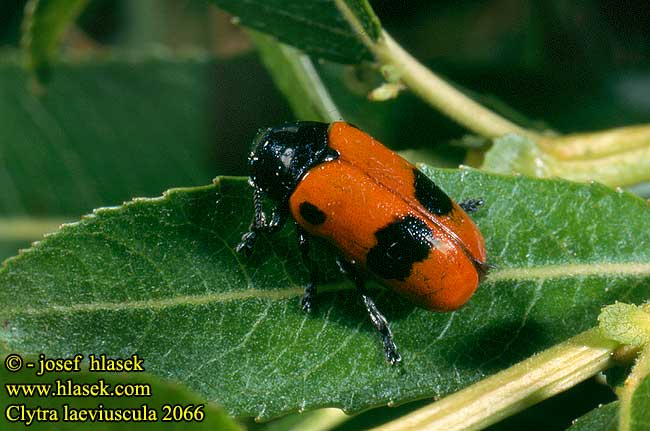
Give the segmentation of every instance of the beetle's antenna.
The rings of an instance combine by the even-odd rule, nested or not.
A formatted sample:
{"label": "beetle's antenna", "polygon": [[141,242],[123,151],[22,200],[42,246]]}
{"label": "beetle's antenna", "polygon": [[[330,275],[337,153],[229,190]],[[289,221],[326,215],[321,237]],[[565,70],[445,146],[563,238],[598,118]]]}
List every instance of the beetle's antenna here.
{"label": "beetle's antenna", "polygon": [[265,215],[262,208],[262,197],[260,189],[255,188],[253,195],[254,209],[254,218],[253,222],[250,227],[251,231],[257,231],[261,227],[265,225],[266,219]]}
{"label": "beetle's antenna", "polygon": [[249,227],[249,231],[244,234],[235,249],[236,253],[244,253],[247,257],[250,256],[253,247],[257,239],[258,232],[265,223],[265,215],[262,208],[262,197],[259,189],[255,187],[253,195],[254,213],[253,219]]}

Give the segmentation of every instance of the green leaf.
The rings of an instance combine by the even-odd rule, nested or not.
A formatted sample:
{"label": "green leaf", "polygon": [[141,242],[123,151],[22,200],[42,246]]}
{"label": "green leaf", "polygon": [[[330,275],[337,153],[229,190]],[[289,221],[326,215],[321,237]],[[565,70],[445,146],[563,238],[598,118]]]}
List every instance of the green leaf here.
{"label": "green leaf", "polygon": [[629,186],[647,181],[650,177],[650,125],[620,127],[599,132],[550,137],[540,137],[536,140],[516,134],[506,134],[495,139],[492,147],[486,154],[482,168],[488,171],[498,173],[516,173],[543,178],[560,177],[575,181],[598,181],[613,187]]}
{"label": "green leaf", "polygon": [[446,395],[594,325],[601,307],[616,300],[638,302],[649,299],[650,261],[648,218],[650,210],[642,199],[598,185],[491,175],[470,170],[451,171],[422,168],[456,200],[481,197],[487,203],[474,217],[486,237],[490,263],[497,265],[465,308],[453,313],[433,313],[417,308],[387,290],[372,291],[380,309],[387,315],[404,361],[399,369],[386,365],[378,338],[350,283],[341,281],[332,264],[322,266],[325,281],[320,288],[320,311],[309,317],[300,310],[299,300],[308,275],[299,259],[293,228],[288,227],[273,238],[262,238],[249,260],[232,251],[251,218],[251,192],[244,179],[223,178],[213,186],[169,191],[162,199],[138,199],[122,207],[101,210],[41,242],[35,249],[7,262],[0,272],[0,317],[0,340],[18,351],[62,356],[99,351],[125,357],[137,351],[147,361],[149,373],[180,381],[239,416],[256,415],[266,419],[301,409],[334,406],[353,412],[388,403]]}
{"label": "green leaf", "polygon": [[22,45],[26,53],[28,68],[33,71],[40,82],[45,82],[49,80],[51,72],[50,67],[57,54],[60,40],[66,28],[76,19],[86,6],[89,0],[29,0],[26,9],[23,25]]}
{"label": "green leaf", "polygon": [[[213,176],[205,157],[210,151],[212,127],[205,117],[204,108],[215,94],[207,77],[215,63],[208,59],[199,57],[179,58],[162,55],[137,57],[89,58],[80,62],[63,62],[58,69],[58,78],[49,86],[46,94],[37,97],[26,89],[27,78],[23,70],[13,62],[0,62],[0,147],[2,155],[0,214],[40,216],[78,216],[98,206],[118,204],[134,195],[152,194],[175,185],[203,184]],[[25,147],[29,145],[35,150],[25,153]]]}
{"label": "green leaf", "polygon": [[617,303],[606,306],[602,311],[598,319],[601,332],[607,337],[614,340],[632,347],[640,347],[650,342],[650,314],[639,307],[635,305],[617,302]]}
{"label": "green leaf", "polygon": [[368,0],[334,0],[340,11],[344,8],[349,9],[359,23],[366,36],[370,38],[370,40],[375,41],[381,36],[381,23],[369,4]]}
{"label": "green leaf", "polygon": [[650,423],[650,415],[646,413],[650,405],[650,345],[645,345],[636,359],[630,373],[625,380],[623,386],[618,389],[617,394],[620,400],[619,419],[619,427],[621,431],[640,430],[646,429]]}
{"label": "green leaf", "polygon": [[642,431],[650,429],[650,376],[646,376],[641,383],[635,390],[631,401],[629,415],[630,413],[630,431]]}
{"label": "green leaf", "polygon": [[[137,430],[151,430],[242,431],[242,427],[236,423],[219,407],[190,392],[185,388],[176,384],[162,381],[154,376],[141,373],[100,373],[84,371],[72,373],[52,373],[36,377],[34,370],[24,368],[16,373],[9,373],[4,366],[0,370],[0,381],[4,384],[21,384],[52,385],[52,391],[56,390],[56,380],[61,380],[65,386],[70,379],[74,385],[88,385],[97,384],[101,378],[110,386],[107,390],[113,390],[116,385],[139,385],[131,389],[138,391],[149,391],[151,396],[117,397],[79,397],[63,396],[59,397],[19,396],[10,397],[5,387],[0,392],[0,404],[3,413],[0,417],[0,427],[4,430],[25,430],[25,424],[21,422],[9,422],[5,416],[5,412],[9,405],[18,405],[22,404],[31,409],[39,408],[56,410],[59,422],[35,421],[27,429],[44,430],[88,430],[90,426],[89,422],[63,423],[64,404],[75,410],[86,409],[94,410],[101,409],[142,410],[142,406],[146,405],[148,410],[155,410],[157,422],[141,422],[137,424]],[[203,421],[185,421],[177,422],[160,420],[165,414],[162,405],[197,406],[204,403],[203,411],[205,415]],[[118,431],[134,429],[134,421],[98,421],[92,423],[92,430]],[[17,411],[11,410],[14,417]],[[87,364],[85,358],[82,363]]]}
{"label": "green leaf", "polygon": [[507,174],[518,173],[534,177],[545,178],[554,174],[548,164],[553,162],[550,157],[543,152],[535,141],[527,137],[515,134],[510,134],[494,139],[492,148],[486,153],[484,162],[481,168],[490,172]]}
{"label": "green leaf", "polygon": [[[314,56],[342,63],[355,63],[372,58],[371,54],[359,39],[357,35],[336,7],[334,0],[304,1],[268,0],[264,1],[254,0],[210,0],[216,5],[234,15],[244,25],[275,37],[282,42],[296,47]],[[349,0],[350,7],[363,18],[367,33],[376,37],[379,31],[379,23],[366,0]]]}
{"label": "green leaf", "polygon": [[571,427],[566,431],[614,431],[618,430],[618,417],[619,402],[615,401],[595,409],[577,419]]}
{"label": "green leaf", "polygon": [[59,64],[56,79],[49,85],[46,93],[38,97],[29,91],[25,72],[16,61],[0,60],[0,190],[0,260],[15,254],[19,247],[24,248],[47,232],[54,231],[61,222],[75,220],[95,207],[119,204],[135,195],[152,195],[175,185],[204,184],[213,177],[213,168],[209,162],[213,146],[214,128],[204,109],[221,89],[208,79],[218,64],[210,59],[195,57],[149,56],[134,57],[91,58],[78,62],[64,61]]}
{"label": "green leaf", "polygon": [[[563,392],[545,400],[515,415],[509,417],[486,429],[486,431],[540,430],[564,430],[577,422],[579,423],[583,421],[582,415],[586,414],[598,406],[608,404],[615,400],[615,396],[610,388],[592,378],[585,381]],[[581,416],[576,420],[577,415]],[[616,423],[614,418],[612,423]]]}
{"label": "green leaf", "polygon": [[273,78],[275,85],[281,90],[291,107],[297,119],[326,122],[341,120],[341,116],[327,89],[324,85],[313,63],[309,57],[294,48],[278,42],[272,38],[261,33],[250,31],[250,35],[266,68]]}

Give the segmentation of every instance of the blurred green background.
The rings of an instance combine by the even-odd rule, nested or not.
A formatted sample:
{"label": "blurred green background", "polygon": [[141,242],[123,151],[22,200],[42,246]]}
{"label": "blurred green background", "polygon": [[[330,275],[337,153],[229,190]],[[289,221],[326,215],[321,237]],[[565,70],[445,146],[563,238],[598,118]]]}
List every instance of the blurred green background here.
{"label": "blurred green background", "polygon": [[[75,27],[65,33],[62,62],[55,66],[53,79],[43,91],[35,91],[22,65],[18,50],[25,0],[0,1],[0,260],[12,256],[61,222],[77,220],[97,207],[117,205],[136,196],[159,196],[166,188],[205,184],[218,175],[243,175],[250,142],[258,128],[294,119],[288,105],[259,60],[245,31],[231,23],[231,17],[207,2],[186,0],[92,0]],[[370,1],[386,29],[414,56],[488,106],[525,125],[564,132],[596,130],[648,121],[650,112],[650,2],[572,1],[461,0],[400,2]],[[467,132],[408,93],[384,104],[367,102],[365,95],[380,82],[369,68],[338,65],[314,59],[316,66],[344,116],[395,149],[418,149],[422,158],[442,165],[455,165],[464,161],[465,150],[452,143]],[[547,429],[569,423],[572,418],[562,412],[562,406],[578,403],[584,411],[613,398],[610,392],[590,381],[562,396],[570,401],[550,400],[496,429]],[[557,415],[545,414],[551,408]]]}
{"label": "blurred green background", "polygon": [[[90,190],[112,180],[103,169],[120,171],[109,158],[123,156],[120,145],[131,148],[128,130],[118,131],[121,118],[112,118],[97,105],[113,106],[118,100],[120,113],[129,119],[137,110],[141,117],[133,117],[134,128],[146,138],[159,138],[163,128],[170,132],[168,146],[186,147],[186,155],[180,156],[188,172],[176,172],[173,159],[150,167],[154,171],[128,181],[123,189],[106,191],[106,195],[58,208],[39,202],[28,204],[26,210],[77,216],[99,205],[113,205],[136,195],[156,195],[166,187],[205,183],[217,174],[240,175],[245,173],[245,156],[257,128],[293,118],[290,110],[259,61],[245,32],[231,23],[231,17],[203,0],[93,0],[64,40],[64,60],[54,72],[54,79],[45,96],[35,99],[59,125],[66,145],[78,137],[66,135],[75,128],[104,126],[102,145],[80,139],[73,152],[83,152],[82,147],[101,146],[106,156],[90,162],[85,154],[75,154],[86,172],[71,172],[69,182],[84,176]],[[436,1],[415,0],[407,2],[371,1],[385,28],[419,59],[491,107],[521,121],[565,132],[602,129],[647,121],[650,113],[650,78],[648,74],[650,42],[650,4],[640,1],[621,3],[610,1]],[[358,124],[394,148],[428,148],[462,136],[465,131],[407,93],[389,103],[366,103],[364,95],[378,83],[368,70],[316,61],[317,65],[346,118]],[[6,0],[0,4],[1,92],[0,137],[2,148],[12,148],[22,136],[13,130],[39,121],[15,112],[23,107],[29,117],[30,101],[16,101],[31,96],[14,50],[19,46],[24,0]],[[30,159],[42,157],[50,163],[58,162],[41,153],[49,136],[32,136],[16,152],[29,148],[29,153],[2,155],[4,175],[13,173],[12,161],[30,164]],[[0,210],[11,211],[7,196],[11,191],[0,194]],[[128,87],[120,94],[101,82],[107,76],[116,80],[113,89]],[[463,151],[450,149],[450,162],[462,161]],[[165,124],[181,113],[187,123]],[[100,125],[86,123],[86,117],[95,114]],[[89,67],[96,76],[83,82]],[[187,106],[168,108],[164,105],[181,103]],[[138,167],[148,164],[143,153]]]}

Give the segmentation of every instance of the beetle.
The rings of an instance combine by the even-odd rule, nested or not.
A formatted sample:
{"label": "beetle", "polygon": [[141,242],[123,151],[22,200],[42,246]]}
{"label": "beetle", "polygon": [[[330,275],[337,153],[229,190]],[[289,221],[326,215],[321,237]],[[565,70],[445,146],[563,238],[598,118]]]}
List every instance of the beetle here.
{"label": "beetle", "polygon": [[[339,253],[337,263],[341,271],[354,282],[373,324],[381,335],[386,359],[393,366],[401,360],[387,321],[365,289],[364,280],[370,275],[423,308],[435,311],[455,310],[467,302],[488,270],[484,240],[477,227],[468,215],[483,204],[482,199],[471,199],[457,204],[431,180],[413,165],[356,127],[345,122],[324,123],[301,121],[261,130],[255,138],[248,162],[250,184],[253,188],[254,217],[249,229],[236,247],[237,252],[249,255],[260,233],[274,233],[280,230],[291,214],[297,225],[299,249],[310,276],[301,301],[303,311],[310,312],[316,307],[316,265],[309,255],[309,240],[314,236],[322,237],[335,246]],[[263,210],[264,197],[274,204],[270,217]]]}

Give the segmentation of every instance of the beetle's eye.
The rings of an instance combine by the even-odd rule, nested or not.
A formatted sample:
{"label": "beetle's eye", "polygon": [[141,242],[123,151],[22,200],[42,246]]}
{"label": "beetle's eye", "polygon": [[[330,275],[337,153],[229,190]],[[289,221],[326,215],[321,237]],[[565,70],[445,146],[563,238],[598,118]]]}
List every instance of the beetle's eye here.
{"label": "beetle's eye", "polygon": [[287,148],[283,153],[280,158],[282,163],[286,169],[289,169],[294,155],[294,149],[292,148]]}

